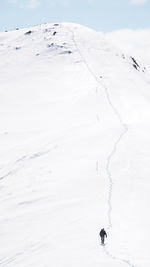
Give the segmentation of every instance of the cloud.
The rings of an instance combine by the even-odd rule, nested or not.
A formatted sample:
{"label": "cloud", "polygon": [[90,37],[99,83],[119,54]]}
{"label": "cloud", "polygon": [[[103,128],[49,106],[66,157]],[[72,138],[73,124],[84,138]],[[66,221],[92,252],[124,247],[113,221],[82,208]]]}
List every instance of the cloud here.
{"label": "cloud", "polygon": [[[17,4],[18,6],[18,7],[22,8],[26,8],[33,9],[37,8],[41,5],[42,1],[46,3],[44,4],[52,7],[55,7],[59,5],[60,6],[66,7],[70,6],[70,0],[7,0],[8,3],[13,4]],[[90,1],[97,1],[95,0],[87,0]]]}
{"label": "cloud", "polygon": [[54,7],[58,6],[62,6],[66,7],[70,6],[71,3],[70,0],[46,0],[46,2],[48,5],[49,6]]}
{"label": "cloud", "polygon": [[130,0],[131,4],[136,5],[142,5],[146,3],[147,2],[149,1],[147,0]]}
{"label": "cloud", "polygon": [[27,6],[27,7],[32,9],[37,8],[40,4],[39,0],[30,0]]}
{"label": "cloud", "polygon": [[19,0],[7,0],[8,3],[13,4],[18,4],[19,7],[24,8],[29,8],[33,9],[38,7],[40,4],[40,0],[23,0],[25,1]]}

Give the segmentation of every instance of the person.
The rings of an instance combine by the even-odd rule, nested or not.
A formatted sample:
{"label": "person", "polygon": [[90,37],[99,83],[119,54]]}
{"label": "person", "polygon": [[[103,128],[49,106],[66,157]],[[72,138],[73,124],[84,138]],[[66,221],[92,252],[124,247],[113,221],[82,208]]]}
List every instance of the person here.
{"label": "person", "polygon": [[104,231],[104,227],[103,230],[102,228],[99,234],[101,238],[101,244],[104,245],[104,241],[105,237],[105,235],[107,239],[107,235],[105,229]]}

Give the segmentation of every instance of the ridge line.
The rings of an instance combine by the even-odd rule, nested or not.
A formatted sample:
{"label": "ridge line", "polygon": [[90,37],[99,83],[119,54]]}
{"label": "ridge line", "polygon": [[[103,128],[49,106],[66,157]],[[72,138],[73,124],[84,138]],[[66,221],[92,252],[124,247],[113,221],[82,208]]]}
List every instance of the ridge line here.
{"label": "ridge line", "polygon": [[[108,229],[112,228],[111,214],[112,212],[112,206],[111,202],[112,196],[113,183],[112,176],[110,169],[110,165],[112,157],[113,157],[117,150],[117,148],[120,142],[124,136],[128,131],[128,126],[123,122],[121,117],[118,111],[111,101],[110,96],[108,92],[108,88],[104,85],[104,83],[99,80],[93,71],[89,66],[76,42],[75,37],[74,31],[69,28],[68,29],[70,33],[71,31],[72,35],[72,39],[76,48],[82,59],[88,70],[92,76],[93,76],[97,83],[101,85],[104,89],[106,97],[108,102],[115,114],[119,121],[119,122],[123,128],[123,130],[114,144],[113,147],[112,151],[110,153],[107,158],[106,169],[109,182],[108,204],[109,209],[108,210],[107,217],[108,215]],[[131,267],[136,267],[130,261],[122,258],[118,258],[110,253],[106,248],[104,245],[104,251],[107,256],[115,260],[119,260]]]}

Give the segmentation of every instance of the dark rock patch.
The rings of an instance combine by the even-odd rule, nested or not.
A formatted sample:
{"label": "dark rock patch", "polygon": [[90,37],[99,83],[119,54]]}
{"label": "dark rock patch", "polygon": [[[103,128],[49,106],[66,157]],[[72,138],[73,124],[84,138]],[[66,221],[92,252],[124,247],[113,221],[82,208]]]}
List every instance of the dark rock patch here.
{"label": "dark rock patch", "polygon": [[33,32],[31,31],[32,30],[28,31],[25,33],[25,35],[29,35]]}

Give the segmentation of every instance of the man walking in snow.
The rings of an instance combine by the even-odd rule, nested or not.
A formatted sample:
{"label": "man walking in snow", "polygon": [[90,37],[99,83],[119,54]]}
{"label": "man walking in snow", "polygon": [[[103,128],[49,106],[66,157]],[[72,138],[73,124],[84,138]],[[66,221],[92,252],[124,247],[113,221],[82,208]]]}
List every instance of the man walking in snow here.
{"label": "man walking in snow", "polygon": [[101,229],[101,230],[99,234],[101,238],[101,244],[104,245],[104,240],[106,235],[107,238],[107,235],[104,229],[105,228]]}

